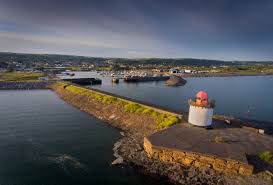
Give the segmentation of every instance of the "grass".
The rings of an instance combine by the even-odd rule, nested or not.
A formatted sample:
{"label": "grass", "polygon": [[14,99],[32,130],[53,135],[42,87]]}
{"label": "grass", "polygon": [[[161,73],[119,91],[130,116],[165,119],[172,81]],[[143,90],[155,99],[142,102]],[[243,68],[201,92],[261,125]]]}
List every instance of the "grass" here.
{"label": "grass", "polygon": [[130,103],[126,105],[125,106],[125,111],[128,112],[133,113],[137,113],[149,115],[153,117],[156,121],[160,129],[161,128],[165,128],[178,123],[181,121],[180,118],[174,115],[170,115],[161,113],[151,109],[145,107],[139,104],[134,103]]}
{"label": "grass", "polygon": [[44,76],[43,74],[39,73],[23,72],[2,72],[4,73],[0,73],[0,81],[35,81],[39,79],[37,78]]}
{"label": "grass", "polygon": [[103,95],[98,94],[94,94],[94,98],[98,101],[106,104],[111,104],[119,102],[118,101],[118,99],[114,97]]}
{"label": "grass", "polygon": [[164,128],[178,123],[181,121],[179,117],[178,116],[166,114],[159,112],[147,107],[140,104],[135,103],[131,103],[125,100],[108,95],[107,95],[89,90],[88,89],[72,85],[68,85],[67,83],[58,83],[60,84],[67,90],[74,93],[87,96],[92,98],[97,101],[107,105],[112,104],[117,104],[123,108],[125,112],[132,113],[140,114],[149,115],[154,118],[159,128]]}
{"label": "grass", "polygon": [[[228,73],[245,74],[258,74],[269,73],[273,73],[273,66],[271,65],[242,65],[238,66],[232,66],[222,67],[216,66],[216,68],[201,66],[192,66],[191,69],[199,71],[209,71],[216,70],[218,74],[219,73]],[[189,66],[185,66],[186,69]]]}
{"label": "grass", "polygon": [[259,155],[259,158],[264,161],[269,162],[273,162],[273,153],[270,151],[263,151],[265,152],[261,152]]}

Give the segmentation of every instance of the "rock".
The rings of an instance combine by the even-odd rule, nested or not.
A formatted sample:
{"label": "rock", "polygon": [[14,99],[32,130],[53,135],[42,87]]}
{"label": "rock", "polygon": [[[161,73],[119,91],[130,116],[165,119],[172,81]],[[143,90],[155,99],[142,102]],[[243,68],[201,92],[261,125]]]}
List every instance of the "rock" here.
{"label": "rock", "polygon": [[123,136],[125,136],[124,132],[120,132],[121,136],[125,137]]}
{"label": "rock", "polygon": [[116,117],[115,114],[113,114],[108,118],[110,119],[114,119]]}
{"label": "rock", "polygon": [[113,151],[117,151],[121,145],[122,143],[119,141],[115,143],[113,149]]}
{"label": "rock", "polygon": [[166,81],[166,85],[169,86],[181,86],[185,85],[187,81],[184,79],[178,76],[171,76],[169,80]]}
{"label": "rock", "polygon": [[114,160],[111,164],[113,165],[122,164],[123,163],[123,159],[120,155],[118,158]]}

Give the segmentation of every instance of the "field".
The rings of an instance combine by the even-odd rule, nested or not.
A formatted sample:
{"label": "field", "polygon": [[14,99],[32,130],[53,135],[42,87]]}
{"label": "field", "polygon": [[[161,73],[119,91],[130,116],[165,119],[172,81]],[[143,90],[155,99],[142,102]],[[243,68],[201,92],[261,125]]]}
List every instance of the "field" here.
{"label": "field", "polygon": [[23,72],[2,72],[4,73],[0,73],[0,82],[3,81],[35,81],[39,79],[37,78],[44,76],[43,74],[39,73]]}
{"label": "field", "polygon": [[[209,67],[199,66],[193,67],[190,69],[194,70],[201,71],[206,71],[211,73],[228,74],[247,75],[254,75],[273,74],[273,66],[271,65],[244,65],[240,66],[221,66]],[[185,68],[187,68],[186,66]]]}

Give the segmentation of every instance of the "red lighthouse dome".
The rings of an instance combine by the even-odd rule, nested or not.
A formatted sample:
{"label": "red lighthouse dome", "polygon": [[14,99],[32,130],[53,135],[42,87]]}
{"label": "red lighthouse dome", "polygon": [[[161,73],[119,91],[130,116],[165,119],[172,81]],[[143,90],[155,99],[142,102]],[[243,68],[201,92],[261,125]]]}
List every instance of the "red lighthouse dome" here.
{"label": "red lighthouse dome", "polygon": [[208,94],[204,91],[199,91],[196,95],[196,104],[201,105],[207,105],[209,103],[208,100]]}

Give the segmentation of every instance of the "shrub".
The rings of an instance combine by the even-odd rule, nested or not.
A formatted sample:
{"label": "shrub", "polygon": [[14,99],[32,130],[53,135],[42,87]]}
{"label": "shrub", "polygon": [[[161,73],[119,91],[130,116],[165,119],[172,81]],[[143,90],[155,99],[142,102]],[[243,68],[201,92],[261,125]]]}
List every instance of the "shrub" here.
{"label": "shrub", "polygon": [[267,162],[273,162],[273,153],[269,151],[265,151],[261,153],[260,152],[259,157],[260,159]]}
{"label": "shrub", "polygon": [[154,111],[153,110],[148,108],[144,108],[142,112],[144,114],[152,115],[152,114]]}
{"label": "shrub", "polygon": [[103,103],[108,104],[116,103],[119,100],[116,98],[111,96],[105,95],[90,91],[90,90],[84,88],[71,85],[69,85],[65,88],[71,92],[82,95],[86,95],[87,96],[92,97],[96,100]]}
{"label": "shrub", "polygon": [[162,117],[162,118],[158,123],[160,128],[163,128],[171,126],[175,124],[179,123],[180,119],[176,116],[172,115],[164,115],[164,117]]}
{"label": "shrub", "polygon": [[117,102],[117,98],[108,96],[103,96],[102,101],[100,102],[107,104],[112,104]]}
{"label": "shrub", "polygon": [[141,106],[138,104],[134,103],[130,103],[124,106],[126,112],[135,113],[141,113],[143,110],[142,106]]}

